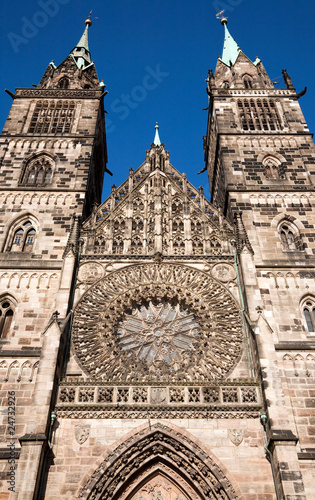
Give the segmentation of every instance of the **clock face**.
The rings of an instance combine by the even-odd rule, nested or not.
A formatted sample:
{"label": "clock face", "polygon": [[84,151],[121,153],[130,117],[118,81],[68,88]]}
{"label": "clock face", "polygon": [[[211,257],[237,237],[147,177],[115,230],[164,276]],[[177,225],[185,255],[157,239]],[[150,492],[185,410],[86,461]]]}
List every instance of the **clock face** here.
{"label": "clock face", "polygon": [[180,265],[159,263],[129,266],[109,275],[92,286],[83,296],[75,310],[72,334],[73,346],[79,363],[87,375],[115,382],[132,381],[156,383],[170,379],[174,381],[204,381],[227,377],[238,361],[242,350],[242,325],[239,310],[233,298],[225,288],[207,274],[195,269]]}

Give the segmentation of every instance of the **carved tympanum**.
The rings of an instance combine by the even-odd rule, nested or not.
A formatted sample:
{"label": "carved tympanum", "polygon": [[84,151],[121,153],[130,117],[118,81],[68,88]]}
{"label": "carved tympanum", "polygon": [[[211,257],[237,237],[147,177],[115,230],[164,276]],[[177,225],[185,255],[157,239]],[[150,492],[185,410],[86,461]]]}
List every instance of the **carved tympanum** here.
{"label": "carved tympanum", "polygon": [[76,355],[81,366],[90,376],[104,377],[108,380],[127,381],[154,381],[159,382],[170,377],[175,381],[186,379],[193,380],[204,380],[225,377],[234,367],[240,357],[242,341],[242,329],[239,311],[232,297],[223,286],[202,272],[185,266],[173,264],[145,264],[132,266],[117,271],[95,284],[86,292],[77,306],[74,316],[72,337]]}

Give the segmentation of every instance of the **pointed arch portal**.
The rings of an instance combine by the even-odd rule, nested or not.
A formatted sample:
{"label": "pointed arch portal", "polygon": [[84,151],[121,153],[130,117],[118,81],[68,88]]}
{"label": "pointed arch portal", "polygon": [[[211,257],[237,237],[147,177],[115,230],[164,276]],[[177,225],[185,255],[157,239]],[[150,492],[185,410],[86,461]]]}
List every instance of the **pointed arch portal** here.
{"label": "pointed arch portal", "polygon": [[175,432],[167,427],[157,424],[150,429],[139,432],[119,446],[108,456],[93,474],[81,491],[79,500],[204,500],[208,499],[217,500],[235,500],[239,498],[219,466],[194,442],[179,432]]}

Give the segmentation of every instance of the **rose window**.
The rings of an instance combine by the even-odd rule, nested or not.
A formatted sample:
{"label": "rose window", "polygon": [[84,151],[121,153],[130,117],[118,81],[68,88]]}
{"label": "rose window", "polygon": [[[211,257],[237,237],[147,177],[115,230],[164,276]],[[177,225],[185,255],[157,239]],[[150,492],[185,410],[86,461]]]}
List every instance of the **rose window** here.
{"label": "rose window", "polygon": [[119,324],[117,333],[119,341],[120,348],[125,351],[128,357],[136,357],[147,364],[163,362],[170,366],[180,362],[184,358],[189,357],[190,353],[194,348],[197,340],[200,335],[200,328],[193,314],[186,310],[181,310],[179,303],[175,306],[165,303],[151,302],[140,306],[124,316],[122,320]]}

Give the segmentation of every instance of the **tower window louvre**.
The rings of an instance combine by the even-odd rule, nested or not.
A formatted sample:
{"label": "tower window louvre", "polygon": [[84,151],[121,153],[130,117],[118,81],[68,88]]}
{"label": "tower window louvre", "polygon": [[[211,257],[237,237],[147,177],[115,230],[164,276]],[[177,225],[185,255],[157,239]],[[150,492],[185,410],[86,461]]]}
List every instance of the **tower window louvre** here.
{"label": "tower window louvre", "polygon": [[74,115],[74,111],[75,107],[73,102],[65,101],[51,102],[48,106],[48,101],[39,101],[36,105],[29,128],[28,133],[39,134],[56,134],[69,133],[70,131]]}
{"label": "tower window louvre", "polygon": [[254,100],[253,98],[249,101],[245,99],[238,101],[238,107],[240,111],[240,117],[243,130],[263,130],[268,131],[281,130],[282,128],[280,120],[274,102],[264,99],[262,103],[260,99]]}

